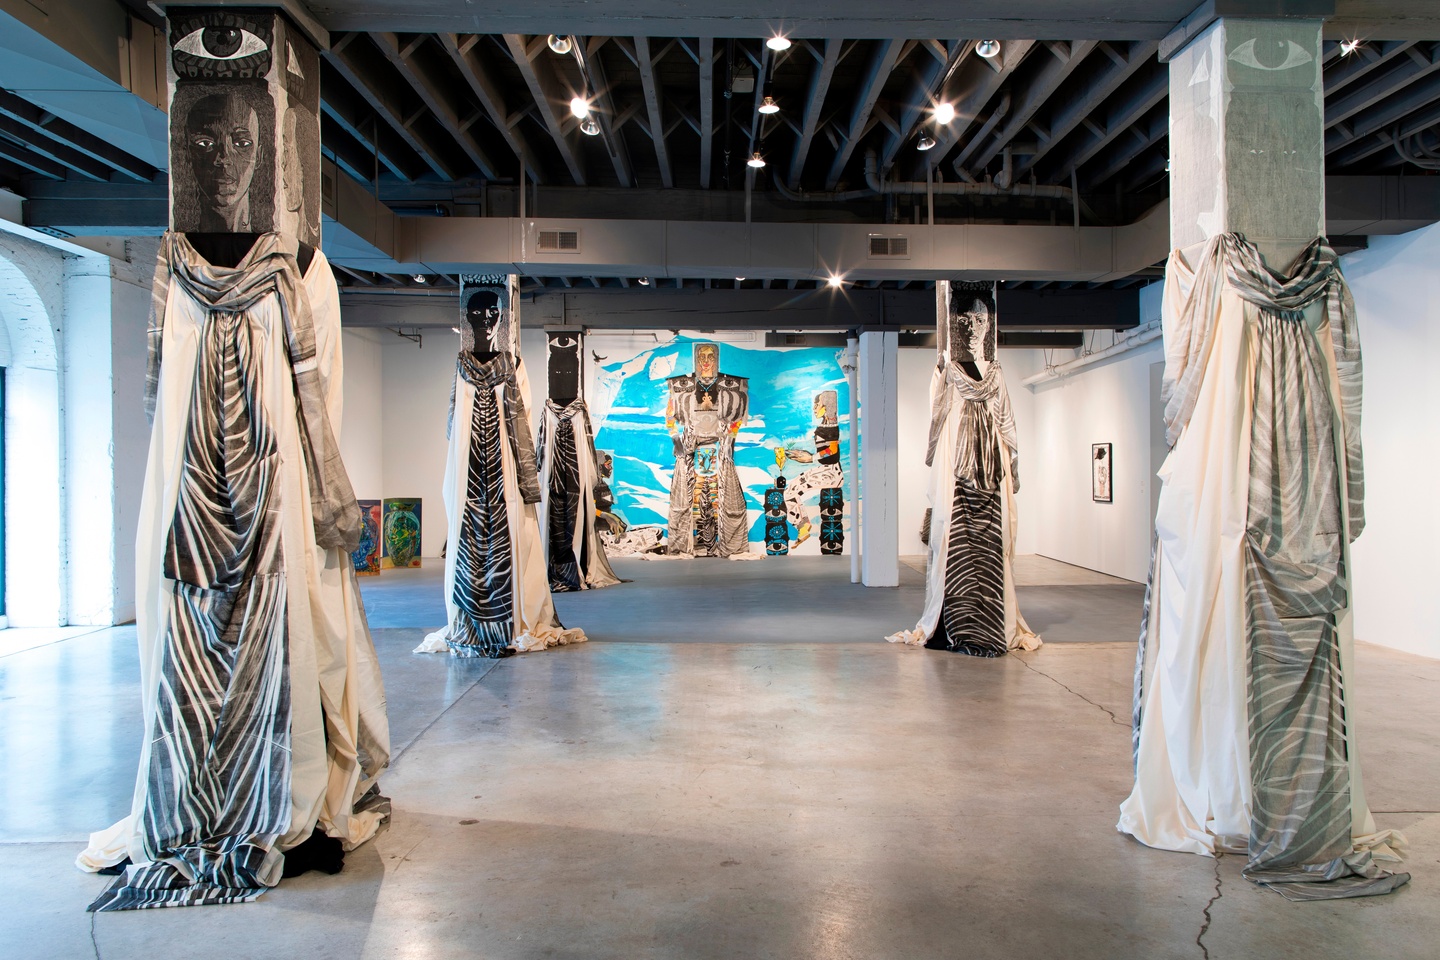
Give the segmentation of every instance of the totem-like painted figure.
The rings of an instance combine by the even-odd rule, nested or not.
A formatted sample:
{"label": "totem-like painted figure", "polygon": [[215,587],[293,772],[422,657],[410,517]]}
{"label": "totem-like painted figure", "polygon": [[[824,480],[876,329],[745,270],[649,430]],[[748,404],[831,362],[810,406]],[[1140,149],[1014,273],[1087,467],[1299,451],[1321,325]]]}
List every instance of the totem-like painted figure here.
{"label": "totem-like painted figure", "polygon": [[721,372],[718,343],[694,344],[694,373],[668,378],[667,427],[672,437],[676,461],[672,482],[667,550],[671,555],[728,557],[748,552],[747,511],[744,493],[734,463],[735,438],[748,416],[748,380]]}
{"label": "totem-like painted figure", "polygon": [[815,396],[813,406],[816,427],[813,436],[814,452],[789,447],[783,452],[790,461],[812,465],[787,485],[784,497],[787,517],[796,530],[795,548],[809,538],[814,530],[806,503],[809,498],[819,493],[820,527],[822,553],[839,553],[843,543],[842,515],[843,511],[843,473],[841,462],[836,390],[825,390]]}
{"label": "totem-like painted figure", "polygon": [[554,611],[547,573],[538,510],[543,492],[531,429],[528,376],[516,349],[515,277],[466,277],[462,278],[462,342],[453,383],[446,471],[442,489],[448,524],[444,587],[448,617],[447,626],[427,636],[416,652],[449,652],[458,657],[499,657],[587,639],[582,631],[564,629]]}
{"label": "totem-like painted figure", "polygon": [[555,592],[600,588],[621,582],[611,568],[597,531],[598,490],[602,485],[588,409],[583,398],[581,371],[583,351],[582,335],[577,331],[558,331],[547,334],[549,395],[542,412],[538,441],[538,456],[543,503],[540,512],[541,532],[546,548],[550,587]]}
{"label": "totem-like painted figure", "polygon": [[389,810],[374,781],[390,757],[385,698],[352,563],[364,523],[337,447],[342,398],[338,289],[319,245],[319,57],[314,45],[274,8],[169,8],[170,229],[161,242],[155,278],[146,399],[153,427],[137,542],[137,623],[146,727],[131,815],[94,836],[77,863],[86,870],[129,864],[92,911],[251,901],[285,877],[313,868],[337,872],[345,852],[372,837]]}

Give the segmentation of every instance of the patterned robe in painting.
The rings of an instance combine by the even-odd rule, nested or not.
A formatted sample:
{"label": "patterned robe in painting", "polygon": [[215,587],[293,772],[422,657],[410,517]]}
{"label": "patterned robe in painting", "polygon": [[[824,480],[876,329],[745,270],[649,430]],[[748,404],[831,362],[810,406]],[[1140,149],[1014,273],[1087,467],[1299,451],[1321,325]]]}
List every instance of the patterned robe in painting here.
{"label": "patterned robe in painting", "polygon": [[735,436],[748,417],[748,380],[720,373],[708,384],[692,373],[668,378],[667,422],[672,425],[676,462],[672,480],[667,551],[672,555],[728,557],[748,552],[747,509],[744,493],[734,463]]}
{"label": "patterned robe in painting", "polygon": [[457,657],[496,657],[586,640],[583,631],[563,628],[553,608],[536,506],[542,498],[529,417],[529,387],[522,362],[505,351],[484,359],[465,349],[457,358],[443,495],[447,510],[448,532],[444,586],[448,618],[447,626],[427,636],[416,652],[449,651]]}
{"label": "patterned robe in painting", "polygon": [[1317,239],[1282,276],[1270,271],[1253,243],[1228,233],[1170,256],[1162,312],[1166,344],[1165,417],[1172,449],[1162,468],[1155,546],[1135,673],[1135,788],[1121,807],[1120,830],[1153,847],[1204,854],[1248,851],[1245,875],[1296,900],[1383,895],[1409,879],[1377,868],[1374,856],[1394,858],[1395,834],[1377,832],[1364,796],[1355,744],[1349,599],[1350,544],[1363,528],[1363,469],[1360,441],[1361,355],[1353,305],[1334,252]]}
{"label": "patterned robe in painting", "polygon": [[621,583],[609,565],[605,549],[596,531],[596,488],[600,481],[588,410],[583,399],[578,398],[563,407],[548,398],[543,409],[537,445],[542,503],[540,513],[541,537],[546,546],[550,588],[554,593],[599,588]]}
{"label": "patterned robe in painting", "polygon": [[308,839],[317,825],[349,850],[373,835],[385,813],[370,788],[390,754],[383,687],[350,560],[362,519],[338,453],[341,388],[338,293],[326,259],[317,251],[302,278],[292,246],[275,234],[262,235],[235,269],[206,263],[182,235],[169,233],[162,242],[156,277],[147,398],[153,425],[137,549],[137,620],[146,729],[132,814],[95,836],[77,864],[92,871],[130,859],[123,876],[91,905],[92,911],[250,901],[280,880],[285,851]]}

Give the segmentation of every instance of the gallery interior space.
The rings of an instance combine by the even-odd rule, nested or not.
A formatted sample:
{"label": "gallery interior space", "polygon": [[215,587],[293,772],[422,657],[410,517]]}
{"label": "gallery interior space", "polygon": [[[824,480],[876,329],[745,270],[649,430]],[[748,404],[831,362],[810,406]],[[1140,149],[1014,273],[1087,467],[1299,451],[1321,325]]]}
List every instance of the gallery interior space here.
{"label": "gallery interior space", "polygon": [[1440,3],[1427,0],[921,0],[899,5],[444,0],[0,0],[0,893],[3,954],[20,958],[1030,958],[1433,957],[1440,930],[1440,517],[1431,479],[1440,468]]}

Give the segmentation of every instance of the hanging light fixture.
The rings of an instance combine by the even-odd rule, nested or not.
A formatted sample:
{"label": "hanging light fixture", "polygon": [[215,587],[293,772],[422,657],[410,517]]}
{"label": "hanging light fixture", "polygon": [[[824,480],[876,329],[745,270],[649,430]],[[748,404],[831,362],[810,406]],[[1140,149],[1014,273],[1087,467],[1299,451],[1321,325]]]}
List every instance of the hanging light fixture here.
{"label": "hanging light fixture", "polygon": [[428,281],[428,276],[421,274],[412,274],[412,280],[417,284],[426,284]]}
{"label": "hanging light fixture", "polygon": [[589,116],[590,110],[590,105],[588,99],[583,96],[575,96],[570,102],[570,109],[573,116],[578,119],[582,120]]}
{"label": "hanging light fixture", "polygon": [[572,39],[568,36],[550,34],[547,39],[547,43],[551,51],[558,55],[565,55],[570,53],[572,48]]}
{"label": "hanging light fixture", "polygon": [[999,41],[991,39],[992,40],[981,40],[976,43],[975,51],[980,57],[988,59],[993,58],[999,54],[1001,50],[1001,45]]}
{"label": "hanging light fixture", "polygon": [[943,101],[936,104],[933,111],[934,118],[937,123],[943,125],[949,124],[955,117],[956,113],[953,104],[947,101]]}
{"label": "hanging light fixture", "polygon": [[792,41],[782,35],[777,35],[771,37],[766,40],[766,46],[773,51],[780,52],[789,49],[792,45]]}
{"label": "hanging light fixture", "polygon": [[767,115],[778,113],[781,109],[773,96],[765,95],[758,109],[759,113]]}
{"label": "hanging light fixture", "polygon": [[639,277],[638,280],[639,285],[646,287],[650,286],[651,282],[650,277]]}
{"label": "hanging light fixture", "polygon": [[1340,47],[1341,56],[1348,56],[1354,53],[1361,46],[1362,41],[1355,39],[1349,39],[1341,42]]}
{"label": "hanging light fixture", "polygon": [[593,116],[587,116],[580,124],[579,128],[584,135],[591,136],[596,136],[600,134],[601,130],[600,126]]}
{"label": "hanging light fixture", "polygon": [[927,132],[922,132],[919,137],[917,143],[917,149],[922,152],[930,150],[936,146],[936,140]]}
{"label": "hanging light fixture", "polygon": [[766,167],[766,162],[759,150],[755,150],[747,161],[747,165],[752,168],[759,169]]}

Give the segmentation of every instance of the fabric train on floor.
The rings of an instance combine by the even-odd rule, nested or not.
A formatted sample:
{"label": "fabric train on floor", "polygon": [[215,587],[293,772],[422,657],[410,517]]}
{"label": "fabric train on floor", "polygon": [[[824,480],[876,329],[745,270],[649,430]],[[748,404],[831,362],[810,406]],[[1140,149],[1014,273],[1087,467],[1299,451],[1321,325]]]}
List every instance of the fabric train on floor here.
{"label": "fabric train on floor", "polygon": [[457,359],[443,496],[447,512],[448,530],[444,585],[448,626],[427,636],[415,652],[450,652],[459,657],[496,657],[586,640],[582,630],[563,628],[553,607],[536,505],[541,502],[541,484],[530,427],[528,382],[522,362],[505,351],[484,359],[464,349]]}
{"label": "fabric train on floor", "polygon": [[1350,544],[1363,528],[1363,471],[1360,441],[1361,354],[1353,305],[1333,251],[1317,239],[1281,278],[1267,269],[1258,250],[1238,234],[1228,234],[1170,256],[1164,298],[1166,427],[1172,450],[1160,472],[1163,483],[1135,684],[1135,787],[1121,808],[1120,830],[1153,847],[1197,853],[1247,851],[1246,876],[1297,900],[1387,894],[1410,878],[1378,869],[1373,857],[1394,859],[1400,836],[1377,832],[1364,796],[1355,748],[1349,591]]}
{"label": "fabric train on floor", "polygon": [[550,590],[560,592],[600,588],[620,583],[610,566],[596,529],[596,505],[595,488],[599,481],[590,419],[584,400],[578,398],[563,407],[548,399],[543,409],[537,445],[542,503],[540,511],[541,538],[546,545]]}
{"label": "fabric train on floor", "polygon": [[137,549],[137,623],[146,732],[131,815],[95,836],[76,864],[89,871],[132,862],[91,911],[250,901],[280,881],[286,851],[310,839],[317,826],[348,850],[372,837],[387,811],[373,787],[390,754],[383,686],[350,559],[362,522],[331,425],[340,422],[342,397],[338,292],[327,261],[317,250],[302,278],[291,246],[275,234],[262,235],[235,269],[208,264],[182,235],[171,233],[161,243],[156,279],[146,400],[153,422]]}

